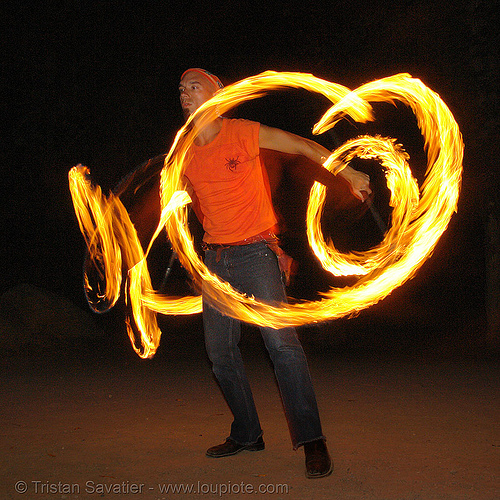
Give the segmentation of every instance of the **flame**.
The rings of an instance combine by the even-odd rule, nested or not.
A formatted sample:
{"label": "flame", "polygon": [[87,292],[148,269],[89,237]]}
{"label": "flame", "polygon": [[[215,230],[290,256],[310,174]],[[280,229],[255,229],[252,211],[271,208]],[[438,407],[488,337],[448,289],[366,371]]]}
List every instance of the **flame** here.
{"label": "flame", "polygon": [[90,172],[88,168],[78,164],[69,173],[69,181],[72,198],[80,229],[85,239],[88,249],[89,258],[100,279],[97,284],[98,289],[94,290],[86,273],[85,276],[85,289],[91,307],[98,313],[101,308],[112,307],[119,298],[122,276],[122,255],[119,241],[115,236],[113,229],[113,222],[116,218],[113,197],[107,198],[103,195],[99,186],[92,186],[90,179]]}
{"label": "flame", "polygon": [[[196,112],[178,132],[161,173],[160,190],[162,213],[158,227],[147,250],[164,227],[181,263],[203,289],[206,298],[225,314],[250,323],[278,328],[328,320],[354,314],[378,302],[413,276],[425,260],[430,256],[456,209],[461,181],[463,150],[461,134],[452,114],[440,97],[421,82],[404,73],[372,82],[353,90],[303,73],[280,73],[268,71],[222,89]],[[379,245],[363,253],[341,253],[322,237],[320,220],[327,188],[317,182],[312,186],[307,209],[307,233],[311,247],[323,267],[334,275],[359,275],[357,283],[351,287],[331,288],[319,301],[284,304],[267,304],[241,294],[209,271],[197,255],[187,223],[188,195],[183,191],[182,174],[197,132],[192,125],[193,118],[197,118],[197,128],[202,128],[218,116],[242,102],[260,97],[268,91],[287,87],[301,88],[322,94],[333,104],[313,129],[314,134],[324,133],[346,116],[360,123],[375,119],[369,102],[387,102],[400,101],[412,109],[425,142],[428,160],[425,180],[420,188],[412,175],[407,155],[394,139],[365,136],[349,141],[333,152],[324,166],[331,170],[340,158],[347,163],[356,157],[377,159],[382,166],[391,194],[390,203],[393,208],[390,226]],[[162,296],[152,290],[146,259],[127,213],[117,197],[104,198],[98,187],[91,188],[85,167],[77,166],[70,171],[70,186],[81,229],[85,236],[91,258],[99,269],[105,269],[103,299],[111,304],[117,301],[121,280],[120,250],[124,256],[124,267],[129,270],[127,292],[138,334],[129,325],[129,335],[136,351],[141,357],[152,357],[161,339],[154,314],[190,314],[201,312],[201,296],[177,298]]]}

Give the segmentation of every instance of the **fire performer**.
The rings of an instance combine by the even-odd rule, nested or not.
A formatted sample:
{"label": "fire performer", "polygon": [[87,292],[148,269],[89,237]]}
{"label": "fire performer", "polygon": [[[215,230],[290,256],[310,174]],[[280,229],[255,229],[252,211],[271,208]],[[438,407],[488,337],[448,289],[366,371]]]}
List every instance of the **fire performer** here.
{"label": "fire performer", "polygon": [[[267,177],[259,158],[259,147],[302,156],[322,165],[330,155],[330,151],[315,142],[284,131],[247,120],[219,117],[200,129],[188,153],[185,180],[196,212],[204,228],[203,246],[207,268],[242,293],[270,303],[287,302],[282,275],[289,271],[289,261],[278,246],[277,221],[270,195]],[[304,351],[294,328],[276,329],[261,326],[261,333],[273,364],[294,448],[304,447],[307,478],[328,477],[333,467],[322,429],[315,395]],[[209,448],[205,455],[215,458],[230,456],[243,451],[259,451],[265,448],[263,433],[238,345],[240,338],[240,322],[221,313],[204,298],[203,313],[206,349],[216,377],[234,417],[229,436],[222,444]],[[193,68],[183,72],[179,85],[180,103],[186,119],[223,87],[219,78],[203,69]],[[371,192],[367,175],[346,166],[339,173],[349,184],[353,194],[361,200]],[[197,127],[196,116],[192,126]]]}

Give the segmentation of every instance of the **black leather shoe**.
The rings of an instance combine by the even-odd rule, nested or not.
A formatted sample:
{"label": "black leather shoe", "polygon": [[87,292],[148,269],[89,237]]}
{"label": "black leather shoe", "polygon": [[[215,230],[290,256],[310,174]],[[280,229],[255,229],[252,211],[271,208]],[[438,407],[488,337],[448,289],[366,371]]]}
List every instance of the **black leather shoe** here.
{"label": "black leather shoe", "polygon": [[306,478],[319,478],[329,476],[333,469],[333,463],[328,452],[326,444],[323,439],[320,439],[304,444],[305,459],[306,467]]}
{"label": "black leather shoe", "polygon": [[244,450],[249,451],[260,451],[265,449],[265,444],[262,437],[258,437],[260,438],[254,443],[246,445],[242,445],[237,443],[228,437],[225,442],[219,445],[209,448],[206,453],[207,457],[215,458],[219,458],[234,455]]}

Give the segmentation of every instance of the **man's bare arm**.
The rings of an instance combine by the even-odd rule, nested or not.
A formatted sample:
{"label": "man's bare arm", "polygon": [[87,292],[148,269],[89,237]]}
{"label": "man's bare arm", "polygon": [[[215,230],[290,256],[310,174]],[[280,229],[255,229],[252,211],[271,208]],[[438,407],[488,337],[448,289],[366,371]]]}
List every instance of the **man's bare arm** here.
{"label": "man's bare arm", "polygon": [[[330,151],[319,144],[313,141],[277,128],[260,125],[259,134],[259,147],[274,150],[285,153],[302,155],[314,162],[323,165],[330,155]],[[356,170],[349,166],[345,166],[340,171],[338,175],[342,177],[349,183],[352,193],[358,198],[363,201],[371,192],[369,185],[369,176],[362,172]]]}

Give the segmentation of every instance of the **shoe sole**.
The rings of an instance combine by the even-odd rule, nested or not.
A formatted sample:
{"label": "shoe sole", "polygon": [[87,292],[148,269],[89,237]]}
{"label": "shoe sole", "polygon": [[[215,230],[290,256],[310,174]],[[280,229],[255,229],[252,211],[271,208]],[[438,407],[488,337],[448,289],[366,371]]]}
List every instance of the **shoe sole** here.
{"label": "shoe sole", "polygon": [[232,456],[242,452],[243,451],[261,451],[265,449],[265,445],[263,442],[262,444],[254,445],[249,445],[241,448],[233,452],[220,454],[212,454],[206,453],[206,456],[210,458],[221,458],[229,456]]}
{"label": "shoe sole", "polygon": [[332,462],[330,469],[326,472],[322,474],[311,474],[306,471],[306,478],[313,479],[326,477],[332,474],[333,470],[333,464]]}

